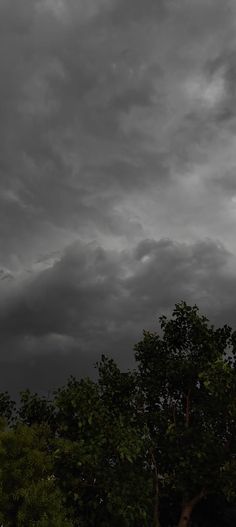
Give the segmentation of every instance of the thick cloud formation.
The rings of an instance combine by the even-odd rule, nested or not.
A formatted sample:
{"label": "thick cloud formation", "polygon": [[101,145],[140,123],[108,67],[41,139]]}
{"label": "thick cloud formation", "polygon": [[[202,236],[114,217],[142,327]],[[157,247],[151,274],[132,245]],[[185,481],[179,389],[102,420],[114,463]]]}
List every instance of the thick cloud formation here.
{"label": "thick cloud formation", "polygon": [[[0,308],[1,346],[4,351],[1,361],[2,382],[14,377],[13,364],[17,365],[18,373],[18,384],[22,389],[22,379],[28,385],[45,390],[47,386],[54,386],[71,373],[82,374],[91,374],[93,365],[102,353],[112,354],[122,367],[131,367],[133,363],[132,345],[142,336],[142,328],[158,330],[158,316],[171,310],[176,302],[184,299],[192,304],[196,302],[214,323],[232,322],[236,313],[236,273],[232,271],[236,258],[226,251],[224,247],[209,240],[190,245],[173,242],[165,238],[159,241],[148,239],[141,242],[131,250],[120,251],[104,250],[95,243],[87,244],[78,242],[68,247],[60,259],[50,267],[25,280],[16,290],[12,289],[11,294]],[[40,371],[40,376],[36,381],[35,374]]]}
{"label": "thick cloud formation", "polygon": [[43,389],[59,382],[72,371],[79,374],[90,373],[92,364],[103,351],[112,353],[125,368],[132,364],[132,347],[144,327],[152,327],[158,313],[170,311],[179,299],[198,303],[214,320],[234,322],[236,186],[235,181],[236,151],[235,147],[236,9],[234,0],[160,0],[20,0],[2,0],[0,7],[0,266],[1,382],[5,388],[16,389],[27,384]]}

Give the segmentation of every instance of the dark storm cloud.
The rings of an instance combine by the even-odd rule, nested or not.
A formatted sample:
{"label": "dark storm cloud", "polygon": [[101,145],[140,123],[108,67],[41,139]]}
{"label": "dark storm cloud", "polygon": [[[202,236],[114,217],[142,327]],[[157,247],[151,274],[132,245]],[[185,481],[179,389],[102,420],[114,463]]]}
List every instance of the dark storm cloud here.
{"label": "dark storm cloud", "polygon": [[[138,71],[141,58],[134,47],[126,50],[120,38],[123,30],[117,30],[113,38],[113,29],[108,23],[108,2],[79,2],[77,6],[75,2],[49,2],[22,2],[22,10],[14,0],[1,6],[1,18],[4,28],[1,38],[1,52],[2,80],[0,88],[0,100],[2,104],[1,126],[2,148],[1,173],[1,250],[5,264],[16,256],[25,263],[27,257],[31,261],[37,246],[42,250],[52,243],[54,249],[58,244],[58,238],[63,238],[54,230],[69,229],[69,239],[74,237],[74,232],[90,230],[93,238],[97,228],[106,232],[110,230],[116,234],[122,221],[122,216],[110,209],[122,198],[123,189],[138,184],[147,185],[149,160],[138,154],[135,144],[127,145],[127,138],[120,133],[117,118],[120,112],[132,104],[148,104],[153,91],[152,76],[153,65],[147,66],[150,75]],[[116,182],[117,166],[122,167],[117,177],[122,187],[117,189]],[[150,170],[150,178],[156,170],[157,158]],[[104,159],[109,169],[104,167]],[[92,163],[90,171],[86,167]],[[105,197],[103,182],[106,187]]]}
{"label": "dark storm cloud", "polygon": [[154,318],[161,312],[171,310],[175,302],[181,299],[199,304],[214,320],[234,322],[235,310],[235,183],[235,48],[236,9],[233,1],[209,0],[161,0],[21,0],[2,0],[0,8],[0,278],[1,372],[5,385],[23,387],[29,384],[43,388],[62,379],[71,372],[90,372],[91,365],[101,352],[112,352],[124,367],[132,363],[131,347],[144,327],[154,326]]}
{"label": "dark storm cloud", "polygon": [[191,303],[197,302],[201,309],[217,322],[230,312],[231,322],[236,314],[235,293],[235,272],[229,271],[236,259],[220,245],[210,240],[190,245],[177,243],[167,239],[157,242],[153,240],[144,240],[131,251],[106,251],[95,244],[88,245],[78,242],[69,247],[60,260],[51,267],[32,278],[19,290],[13,291],[10,299],[2,304],[0,317],[2,348],[1,371],[8,378],[13,364],[27,372],[42,368],[54,363],[55,367],[43,377],[31,380],[25,372],[23,379],[28,384],[33,384],[41,389],[46,388],[46,379],[52,386],[71,373],[88,373],[102,352],[113,355],[123,367],[131,366],[133,361],[132,346],[141,336],[142,329],[158,329],[157,319],[160,314],[169,312],[174,308],[174,303],[183,299]]}
{"label": "dark storm cloud", "polygon": [[[144,4],[140,2],[72,2],[22,2],[22,10],[14,0],[1,6],[1,19],[5,29],[2,35],[2,82],[0,99],[3,103],[1,126],[3,142],[2,173],[2,227],[3,253],[13,253],[13,245],[24,244],[25,252],[31,245],[33,233],[45,242],[55,236],[54,229],[66,228],[78,231],[78,225],[88,222],[90,231],[95,216],[102,231],[105,224],[115,225],[111,208],[123,199],[123,188],[118,192],[116,186],[116,166],[126,167],[117,177],[124,182],[125,191],[139,184],[146,188],[160,178],[167,177],[171,158],[178,164],[184,156],[193,157],[194,143],[201,143],[202,129],[210,115],[202,121],[199,116],[184,111],[179,123],[177,114],[169,126],[165,108],[176,96],[171,90],[168,96],[168,67],[171,66],[178,87],[178,77],[171,56],[164,36],[165,28],[174,34],[170,38],[183,50],[195,24],[198,34],[193,34],[192,53],[198,62],[199,30],[205,38],[212,25],[217,33],[219,22],[226,28],[227,9],[217,2],[212,21],[212,3],[204,9],[192,1],[189,8],[184,2],[182,8],[176,9],[173,3],[167,1],[164,9],[151,0]],[[109,192],[104,207],[104,199],[100,200],[102,177]],[[113,19],[119,12],[121,20],[113,28]],[[92,161],[93,167],[92,175],[85,169]],[[11,228],[12,242],[8,239],[8,224]],[[156,153],[149,151],[154,140]],[[105,171],[104,158],[111,169]],[[184,60],[187,64],[193,58],[186,56]],[[31,227],[28,233],[26,227],[30,221]],[[126,19],[128,26],[121,24]]]}

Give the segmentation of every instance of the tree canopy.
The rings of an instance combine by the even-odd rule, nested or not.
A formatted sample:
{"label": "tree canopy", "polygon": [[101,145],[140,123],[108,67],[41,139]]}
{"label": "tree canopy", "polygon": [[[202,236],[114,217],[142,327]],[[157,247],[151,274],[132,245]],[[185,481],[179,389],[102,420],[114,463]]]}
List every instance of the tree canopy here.
{"label": "tree canopy", "polygon": [[217,329],[200,313],[198,307],[182,303],[176,304],[171,317],[161,316],[159,333],[144,331],[142,340],[135,346],[136,369],[122,373],[113,359],[103,356],[98,364],[98,380],[69,378],[67,384],[56,391],[51,400],[27,391],[21,393],[20,405],[16,406],[7,393],[0,394],[0,524],[9,527],[37,526],[42,527],[64,526],[69,527],[115,526],[124,527],[189,527],[190,523],[197,527],[235,525],[234,510],[236,502],[236,333],[227,325]]}

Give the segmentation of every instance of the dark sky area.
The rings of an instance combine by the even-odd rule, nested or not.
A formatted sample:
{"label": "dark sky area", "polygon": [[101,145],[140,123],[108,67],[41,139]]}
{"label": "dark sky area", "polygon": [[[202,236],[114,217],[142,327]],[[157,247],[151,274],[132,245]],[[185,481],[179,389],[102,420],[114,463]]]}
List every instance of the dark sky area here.
{"label": "dark sky area", "polygon": [[133,346],[141,337],[143,329],[158,329],[158,315],[172,312],[174,304],[182,299],[198,306],[216,324],[229,323],[236,328],[236,1],[231,0],[0,0],[0,389],[15,392],[27,387],[42,392],[64,382],[70,373],[81,376],[93,373],[93,365],[101,353],[112,354],[123,369],[133,365]]}

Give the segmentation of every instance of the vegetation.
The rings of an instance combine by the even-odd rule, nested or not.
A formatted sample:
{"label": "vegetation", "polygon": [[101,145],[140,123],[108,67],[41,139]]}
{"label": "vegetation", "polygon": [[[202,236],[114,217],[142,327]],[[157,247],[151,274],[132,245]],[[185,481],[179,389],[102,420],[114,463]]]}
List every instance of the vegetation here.
{"label": "vegetation", "polygon": [[98,381],[94,382],[87,378],[80,380],[71,377],[65,386],[56,391],[52,400],[25,391],[21,395],[21,404],[17,407],[6,392],[0,395],[0,523],[6,527],[90,527],[94,526],[103,527],[190,527],[229,526],[235,524],[234,509],[236,502],[236,334],[228,325],[215,329],[199,311],[197,306],[191,307],[183,302],[177,304],[170,318],[160,317],[161,334],[144,332],[142,341],[135,346],[136,370],[122,373],[113,360],[103,356],[98,366]]}

